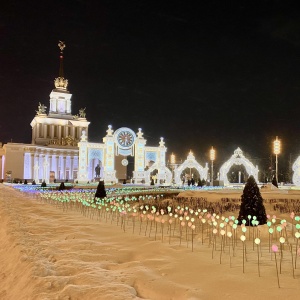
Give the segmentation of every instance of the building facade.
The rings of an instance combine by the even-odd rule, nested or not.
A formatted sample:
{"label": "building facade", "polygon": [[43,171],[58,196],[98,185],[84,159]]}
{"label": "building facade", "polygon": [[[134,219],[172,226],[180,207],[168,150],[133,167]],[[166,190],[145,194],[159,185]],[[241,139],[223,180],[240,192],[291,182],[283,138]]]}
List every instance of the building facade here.
{"label": "building facade", "polygon": [[[15,143],[0,144],[0,180],[11,181],[30,181],[50,183],[56,181],[77,181],[84,184],[89,181],[102,179],[107,183],[114,183],[131,178],[134,183],[150,183],[151,177],[155,172],[155,178],[160,182],[171,183],[172,175],[170,171],[166,166],[165,158],[167,149],[162,137],[158,146],[151,147],[147,146],[141,129],[136,133],[131,129],[124,127],[120,128],[115,131],[109,125],[106,135],[103,139],[103,143],[93,143],[88,141],[88,128],[90,123],[86,118],[85,108],[80,110],[77,115],[72,115],[72,95],[68,90],[68,80],[64,78],[63,69],[63,53],[65,46],[64,42],[59,42],[60,54],[60,62],[59,75],[54,81],[54,89],[50,92],[49,109],[43,104],[39,103],[34,117],[30,124],[32,128],[31,144]],[[127,174],[128,157],[133,157],[134,163],[134,169],[133,174]]]}
{"label": "building facade", "polygon": [[49,112],[44,104],[39,103],[35,116],[30,124],[32,128],[32,135],[31,144],[15,143],[8,143],[4,145],[0,144],[0,179],[9,181],[13,179],[24,180],[30,180],[50,182],[57,180],[73,180],[77,178],[78,166],[78,156],[79,152],[78,144],[83,131],[88,135],[88,127],[90,123],[86,118],[85,109],[80,109],[78,115],[72,115],[72,103],[71,99],[72,95],[68,90],[68,80],[64,78],[63,71],[63,51],[66,45],[62,42],[59,42],[60,54],[60,62],[59,75],[54,81],[54,88],[50,94]]}
{"label": "building facade", "polygon": [[127,175],[128,157],[134,157],[134,166],[132,182],[137,184],[141,183],[150,184],[153,175],[159,183],[171,184],[172,178],[172,173],[166,166],[166,152],[165,141],[161,138],[158,146],[146,146],[146,140],[143,136],[142,128],[139,128],[137,134],[131,129],[126,127],[122,127],[114,131],[111,125],[109,125],[102,143],[89,143],[84,131],[79,144],[79,163],[78,182],[86,182],[92,178],[95,179],[100,178],[107,183],[116,183],[119,179],[127,180]]}

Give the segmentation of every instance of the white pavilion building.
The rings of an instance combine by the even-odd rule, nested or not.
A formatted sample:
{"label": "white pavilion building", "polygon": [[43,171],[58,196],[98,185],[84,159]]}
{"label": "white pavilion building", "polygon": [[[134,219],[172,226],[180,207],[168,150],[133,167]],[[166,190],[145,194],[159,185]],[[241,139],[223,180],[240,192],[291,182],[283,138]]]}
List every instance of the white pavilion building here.
{"label": "white pavilion building", "polygon": [[32,131],[32,140],[31,144],[15,143],[8,143],[4,145],[0,145],[0,179],[7,180],[14,178],[25,179],[30,180],[52,182],[56,179],[59,180],[72,180],[77,178],[78,166],[78,157],[79,151],[78,144],[83,131],[88,135],[88,127],[90,123],[85,116],[85,109],[81,109],[78,115],[73,115],[71,109],[72,103],[71,99],[72,95],[67,88],[68,84],[68,80],[64,78],[63,69],[63,51],[66,45],[62,42],[59,42],[60,54],[60,63],[59,76],[54,81],[55,88],[50,92],[50,103],[48,115],[44,104],[39,103],[36,114],[31,123]]}

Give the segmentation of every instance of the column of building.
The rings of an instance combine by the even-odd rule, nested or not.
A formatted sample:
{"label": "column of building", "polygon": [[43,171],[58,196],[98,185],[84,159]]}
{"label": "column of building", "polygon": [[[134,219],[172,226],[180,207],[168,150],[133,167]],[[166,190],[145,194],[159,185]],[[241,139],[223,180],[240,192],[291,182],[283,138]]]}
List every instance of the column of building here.
{"label": "column of building", "polygon": [[65,179],[66,177],[66,157],[64,153],[62,161],[62,179]]}
{"label": "column of building", "polygon": [[146,181],[144,168],[145,170],[145,150],[146,140],[144,139],[142,131],[140,127],[139,129],[135,143],[134,163],[133,179],[135,183],[139,183],[143,181]]}
{"label": "column of building", "polygon": [[79,151],[78,158],[79,156],[78,165],[78,169],[77,178],[79,182],[85,182],[88,180],[87,173],[87,152],[88,146],[87,137],[85,134],[85,132],[83,132],[83,134],[79,143],[78,142]]}
{"label": "column of building", "polygon": [[60,125],[58,125],[58,139],[61,140],[62,136],[62,126]]}
{"label": "column of building", "polygon": [[74,154],[72,154],[70,158],[70,179],[74,179],[73,173],[74,167]]}
{"label": "column of building", "polygon": [[39,181],[39,156],[40,155],[36,154],[34,156],[34,174],[33,172],[34,176],[33,177],[37,184]]}
{"label": "column of building", "polygon": [[47,138],[47,124],[43,124],[43,137],[46,138]]}
{"label": "column of building", "polygon": [[31,163],[31,167],[30,178],[33,179],[34,179],[34,162],[35,154],[33,153],[30,154]]}
{"label": "column of building", "polygon": [[59,155],[57,155],[55,156],[56,162],[56,166],[55,175],[56,179],[60,179],[60,175],[59,171],[60,173],[59,166]]}
{"label": "column of building", "polygon": [[54,126],[52,123],[50,126],[50,138],[53,139],[54,139]]}

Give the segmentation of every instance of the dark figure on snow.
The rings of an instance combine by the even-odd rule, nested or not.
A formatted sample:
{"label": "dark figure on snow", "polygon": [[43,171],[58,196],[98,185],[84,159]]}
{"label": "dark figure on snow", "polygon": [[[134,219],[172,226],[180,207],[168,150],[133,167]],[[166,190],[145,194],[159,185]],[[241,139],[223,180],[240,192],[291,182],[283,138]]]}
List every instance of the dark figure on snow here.
{"label": "dark figure on snow", "polygon": [[259,222],[259,226],[267,223],[267,218],[262,196],[261,196],[259,188],[252,174],[248,179],[243,191],[241,198],[241,205],[239,214],[238,218],[239,224],[242,224],[243,220],[246,220],[245,226],[253,226],[252,221],[254,216],[256,216],[256,220]]}
{"label": "dark figure on snow", "polygon": [[104,184],[104,181],[99,181],[95,195],[94,199],[95,201],[95,198],[105,198],[106,196],[106,192]]}
{"label": "dark figure on snow", "polygon": [[191,180],[191,185],[194,186],[195,185],[195,181],[193,177]]}
{"label": "dark figure on snow", "polygon": [[61,182],[61,183],[58,189],[59,190],[61,191],[66,189],[64,182]]}
{"label": "dark figure on snow", "polygon": [[34,179],[32,182],[32,185],[36,185],[36,183]]}

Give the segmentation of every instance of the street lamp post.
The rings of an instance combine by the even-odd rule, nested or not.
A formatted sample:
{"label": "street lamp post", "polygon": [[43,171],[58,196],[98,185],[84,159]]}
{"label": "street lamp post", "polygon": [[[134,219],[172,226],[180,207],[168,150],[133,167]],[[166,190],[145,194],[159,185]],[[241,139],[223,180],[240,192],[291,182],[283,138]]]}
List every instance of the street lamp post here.
{"label": "street lamp post", "polygon": [[213,186],[213,163],[215,159],[215,149],[212,147],[210,151],[211,168],[211,186]]}
{"label": "street lamp post", "polygon": [[174,165],[176,161],[176,159],[175,154],[172,153],[170,157],[170,161],[171,165]]}
{"label": "street lamp post", "polygon": [[176,164],[175,166],[176,162],[176,159],[175,154],[172,153],[170,157],[170,163],[172,171],[172,181],[174,181],[174,174],[175,176],[174,171]]}
{"label": "street lamp post", "polygon": [[281,150],[281,142],[278,138],[278,136],[276,136],[276,138],[273,143],[273,149],[276,159],[276,163],[275,161],[276,167],[276,180],[278,184],[278,155],[280,154]]}

